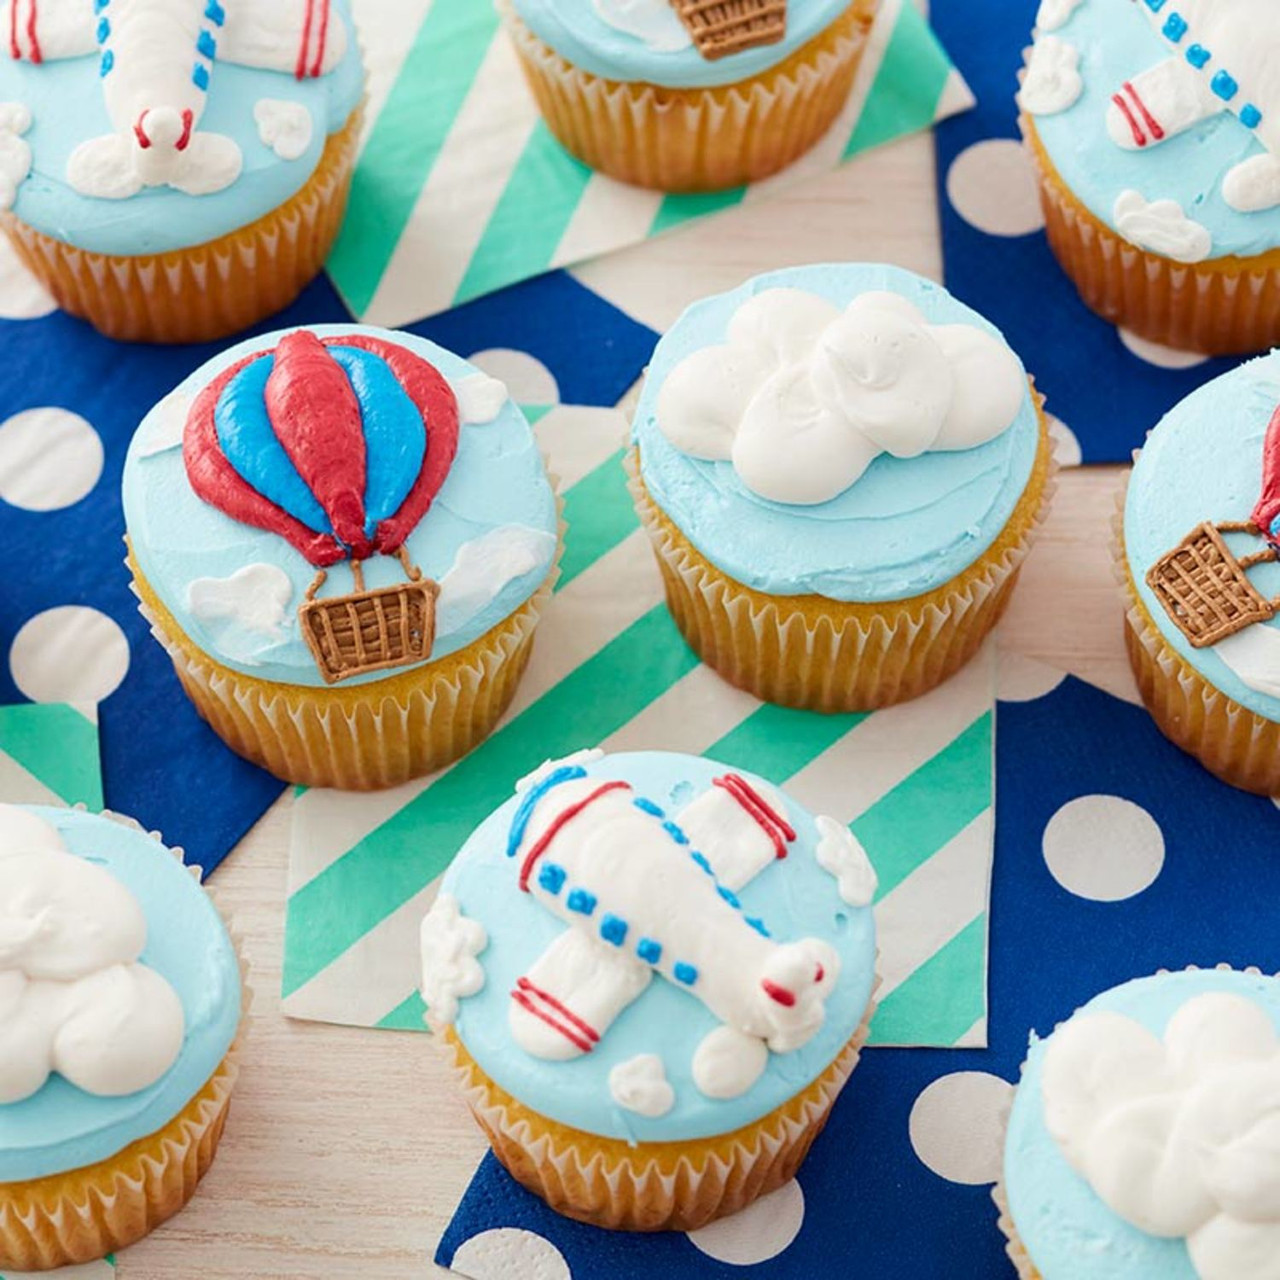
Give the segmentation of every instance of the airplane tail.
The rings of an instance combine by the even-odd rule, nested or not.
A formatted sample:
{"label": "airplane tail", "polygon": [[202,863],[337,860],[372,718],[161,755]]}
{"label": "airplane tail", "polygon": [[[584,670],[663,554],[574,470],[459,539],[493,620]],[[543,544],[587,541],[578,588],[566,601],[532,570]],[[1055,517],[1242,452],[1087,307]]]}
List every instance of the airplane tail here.
{"label": "airplane tail", "polygon": [[840,971],[839,956],[830,945],[816,938],[778,946],[766,963],[760,979],[760,1002],[765,1021],[772,1030],[767,1042],[774,1052],[788,1052],[806,1043],[822,1024],[825,1016],[825,1000],[834,986]]}

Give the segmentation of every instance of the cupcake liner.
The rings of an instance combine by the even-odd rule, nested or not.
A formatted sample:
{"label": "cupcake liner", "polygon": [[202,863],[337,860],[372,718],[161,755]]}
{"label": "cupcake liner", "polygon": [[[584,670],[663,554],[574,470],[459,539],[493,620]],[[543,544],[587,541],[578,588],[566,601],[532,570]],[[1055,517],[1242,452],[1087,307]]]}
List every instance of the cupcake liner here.
{"label": "cupcake liner", "polygon": [[1113,522],[1113,554],[1117,576],[1126,595],[1125,635],[1126,649],[1144,705],[1165,737],[1198,760],[1218,778],[1239,789],[1267,796],[1280,796],[1280,725],[1247,709],[1202,677],[1168,644],[1139,595],[1125,550],[1123,525],[1124,489],[1120,490]]}
{"label": "cupcake liner", "polygon": [[1088,306],[1098,314],[1148,340],[1176,348],[1212,355],[1240,355],[1266,350],[1280,343],[1280,250],[1250,258],[1224,257],[1187,265],[1144,250],[1123,239],[1091,213],[1069,190],[1054,168],[1031,119],[1023,115],[1019,123],[1037,172],[1050,247]]}
{"label": "cupcake liner", "polygon": [[525,1107],[493,1082],[468,1054],[451,1027],[440,1036],[476,1121],[486,1133],[497,1158],[517,1180],[562,1215],[604,1228],[637,1231],[694,1230],[715,1219],[735,1213],[794,1177],[859,1059],[876,1006],[874,989],[863,1019],[838,1056],[813,1083],[762,1119],[730,1134],[704,1140],[636,1145],[593,1135],[558,1124]]}
{"label": "cupcake liner", "polygon": [[39,231],[9,213],[0,222],[22,260],[65,311],[85,319],[106,336],[121,340],[160,343],[187,343],[211,341],[235,333],[288,306],[323,267],[343,219],[361,131],[363,108],[357,108],[340,131],[330,136],[315,173],[293,198],[248,226],[207,243],[158,255],[116,256],[87,251]]}
{"label": "cupcake liner", "polygon": [[517,16],[509,0],[498,0],[529,84],[548,127],[568,150],[589,166],[622,181],[670,192],[714,191],[758,181],[783,168],[813,146],[837,118],[850,94],[879,0],[854,0],[833,24],[774,68],[741,82],[710,88],[670,89],[646,83],[605,80],[576,67],[539,39]]}
{"label": "cupcake liner", "polygon": [[1053,446],[1041,411],[1041,443],[1033,475],[1006,529],[988,551],[960,575],[926,595],[880,604],[848,604],[813,595],[797,597],[769,596],[730,579],[699,553],[651,498],[639,474],[637,450],[627,452],[628,483],[641,519],[652,540],[666,590],[668,606],[682,634],[701,659],[735,685],[768,702],[824,712],[867,711],[916,697],[944,682],[972,658],[1003,613],[1036,530],[1046,514],[1056,482]]}
{"label": "cupcake liner", "polygon": [[[0,1269],[24,1272],[46,1270],[94,1261],[137,1242],[187,1205],[214,1159],[223,1132],[240,1066],[240,1050],[248,1029],[253,998],[240,935],[228,923],[227,928],[240,966],[242,997],[240,1026],[233,1044],[207,1083],[169,1123],[103,1162],[25,1182],[0,1183]],[[144,831],[136,820],[106,811],[101,816]],[[183,850],[164,848],[185,867]],[[186,868],[198,884],[202,878],[199,866]],[[148,833],[163,845],[159,832]]]}

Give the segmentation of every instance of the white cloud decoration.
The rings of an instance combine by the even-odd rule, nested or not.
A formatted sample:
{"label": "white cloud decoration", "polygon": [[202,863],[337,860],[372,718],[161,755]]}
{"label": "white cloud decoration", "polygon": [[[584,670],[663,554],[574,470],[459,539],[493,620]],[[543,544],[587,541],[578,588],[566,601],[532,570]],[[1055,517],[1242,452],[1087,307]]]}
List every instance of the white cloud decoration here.
{"label": "white cloud decoration", "polygon": [[166,979],[138,961],[146,944],[147,922],[133,894],[102,866],[67,852],[54,828],[26,810],[0,804],[0,1046],[0,1104],[17,1103],[39,1091],[54,1071],[82,1090],[100,1096],[124,1096],[151,1086],[169,1070],[181,1051],[186,1026],[181,1001]]}
{"label": "white cloud decoration", "polygon": [[1200,1280],[1280,1280],[1280,1039],[1267,1012],[1245,996],[1219,992],[1197,996],[1179,1008],[1160,1039],[1127,1016],[1112,1012],[1083,1013],[1058,1029],[1049,1042],[1042,1075],[1046,1125],[1070,1164],[1112,1211],[1150,1236],[1184,1239]]}
{"label": "white cloud decoration", "polygon": [[730,320],[726,343],[697,350],[670,371],[657,399],[658,426],[675,447],[700,460],[730,460],[743,484],[762,498],[788,504],[813,505],[831,500],[857,482],[880,453],[911,459],[927,452],[971,449],[1000,435],[1012,425],[1028,393],[1021,363],[1001,340],[972,324],[931,325],[907,299],[890,292],[863,293],[845,311],[806,291],[779,287],[761,292],[744,303]]}

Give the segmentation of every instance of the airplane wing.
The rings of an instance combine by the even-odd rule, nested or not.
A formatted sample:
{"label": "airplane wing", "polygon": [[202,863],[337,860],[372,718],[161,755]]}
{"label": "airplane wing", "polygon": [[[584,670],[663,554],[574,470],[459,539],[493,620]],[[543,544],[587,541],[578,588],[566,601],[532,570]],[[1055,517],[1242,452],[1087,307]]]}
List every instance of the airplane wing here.
{"label": "airplane wing", "polygon": [[688,838],[693,849],[704,857],[721,885],[732,892],[740,890],[776,859],[784,858],[796,834],[790,824],[785,800],[776,790],[759,783],[749,783],[738,774],[726,773],[677,815],[677,826]]}
{"label": "airplane wing", "polygon": [[97,20],[91,0],[4,0],[0,7],[0,30],[7,41],[9,57],[37,63],[87,55],[97,50]]}
{"label": "airplane wing", "polygon": [[1226,103],[1212,94],[1204,75],[1179,56],[1174,56],[1124,83],[1113,96],[1107,115],[1108,134],[1116,144],[1128,150],[1137,150],[1156,145],[1187,130],[1195,124],[1226,109]]}
{"label": "airplane wing", "polygon": [[653,975],[649,966],[584,931],[570,926],[553,942],[527,974],[519,979],[512,991],[509,1018],[513,1038],[528,1053],[542,1059],[564,1061],[590,1052],[619,1014],[645,990]]}
{"label": "airplane wing", "polygon": [[255,68],[291,73],[300,79],[322,75],[332,70],[346,53],[348,38],[347,29],[332,0],[274,0],[271,4],[227,5],[221,29],[217,36],[217,57],[221,60]]}

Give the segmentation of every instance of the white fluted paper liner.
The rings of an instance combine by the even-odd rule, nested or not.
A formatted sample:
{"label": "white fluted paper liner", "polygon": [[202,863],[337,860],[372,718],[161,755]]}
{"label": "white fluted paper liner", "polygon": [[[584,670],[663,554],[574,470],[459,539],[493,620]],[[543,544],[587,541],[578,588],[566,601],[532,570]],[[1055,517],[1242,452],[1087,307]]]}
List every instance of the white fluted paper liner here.
{"label": "white fluted paper liner", "polygon": [[654,547],[672,615],[685,638],[704,661],[732,683],[765,701],[824,712],[867,711],[916,697],[944,682],[975,655],[1003,612],[1057,484],[1053,442],[1042,421],[1041,452],[1023,501],[1022,529],[1017,511],[1003,535],[985,555],[944,587],[923,597],[878,605],[851,605],[818,597],[772,597],[734,582],[698,553],[649,495],[640,475],[637,450],[627,452],[629,488]]}
{"label": "white fluted paper liner", "polygon": [[521,21],[509,0],[497,1],[547,126],[570,152],[592,167],[625,182],[671,192],[712,191],[755,182],[782,169],[814,145],[836,119],[850,94],[879,0],[854,0],[829,28],[776,67],[744,81],[703,89],[668,89],[650,84],[609,80],[588,73],[556,53]]}
{"label": "white fluted paper liner", "polygon": [[[253,997],[241,937],[220,910],[239,963],[241,982],[241,1023],[234,1042],[209,1081],[168,1124],[154,1134],[133,1143],[109,1159],[89,1167],[22,1183],[0,1183],[0,1268],[26,1272],[51,1269],[94,1261],[137,1242],[186,1206],[214,1158],[223,1131],[240,1065],[240,1051],[248,1029]],[[148,833],[200,883],[200,867],[187,865],[182,849],[166,847],[158,831]],[[103,818],[144,831],[135,820],[106,810]]]}

